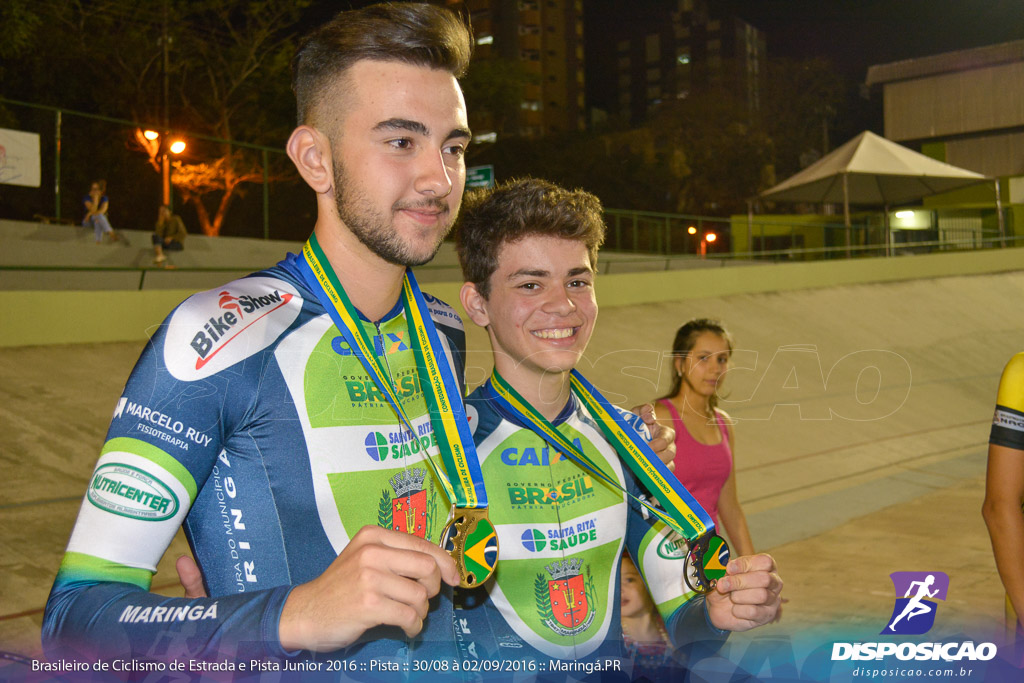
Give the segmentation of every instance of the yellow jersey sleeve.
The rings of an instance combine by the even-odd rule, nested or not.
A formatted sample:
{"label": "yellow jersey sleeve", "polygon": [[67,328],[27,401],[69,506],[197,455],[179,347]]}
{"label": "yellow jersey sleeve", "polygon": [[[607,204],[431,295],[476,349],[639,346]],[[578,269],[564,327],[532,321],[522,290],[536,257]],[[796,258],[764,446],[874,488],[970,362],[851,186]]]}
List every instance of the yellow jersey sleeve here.
{"label": "yellow jersey sleeve", "polygon": [[998,390],[997,401],[990,437],[990,443],[1024,451],[1024,351],[1012,357],[1004,369]]}

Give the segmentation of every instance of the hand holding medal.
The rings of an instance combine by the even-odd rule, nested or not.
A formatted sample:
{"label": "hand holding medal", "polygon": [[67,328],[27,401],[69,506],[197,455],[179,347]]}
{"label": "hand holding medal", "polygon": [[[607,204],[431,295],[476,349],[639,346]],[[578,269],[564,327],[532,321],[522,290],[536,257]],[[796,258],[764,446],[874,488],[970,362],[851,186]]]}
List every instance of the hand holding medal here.
{"label": "hand holding medal", "polygon": [[[440,464],[432,456],[425,459],[453,505],[453,518],[442,531],[440,546],[454,559],[459,575],[461,588],[472,588],[480,585],[492,575],[496,567],[498,547],[495,529],[487,517],[487,494],[465,412],[460,388],[449,365],[439,351],[443,349],[424,297],[411,270],[407,270],[403,283],[402,299],[417,364],[419,378],[440,452]],[[304,246],[301,267],[307,284],[324,307],[367,373],[410,433],[416,432],[402,405],[391,379],[376,357],[373,344],[359,323],[359,316],[324,254],[314,233]]]}
{"label": "hand holding medal", "polygon": [[498,539],[493,525],[488,519],[486,509],[468,509],[456,508],[452,520],[446,525],[441,535],[441,547],[455,560],[462,588],[475,588],[486,582],[495,571],[498,553]]}
{"label": "hand holding medal", "polygon": [[727,567],[730,557],[730,550],[725,540],[711,532],[690,543],[684,567],[684,578],[687,586],[696,593],[707,593],[715,589],[718,581],[726,575]]}
{"label": "hand holding medal", "polygon": [[714,589],[706,594],[707,613],[712,624],[719,629],[731,631],[744,631],[772,622],[778,615],[782,600],[780,595],[783,585],[773,558],[765,553],[734,558],[728,565],[725,575],[717,580]]}

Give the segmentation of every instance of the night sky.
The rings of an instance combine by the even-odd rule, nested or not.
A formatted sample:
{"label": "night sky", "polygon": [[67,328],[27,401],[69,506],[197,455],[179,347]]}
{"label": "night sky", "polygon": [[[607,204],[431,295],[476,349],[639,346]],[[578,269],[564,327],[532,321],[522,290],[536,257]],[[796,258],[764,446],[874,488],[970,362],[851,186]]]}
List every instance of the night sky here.
{"label": "night sky", "polygon": [[[847,77],[862,83],[868,66],[959,49],[1024,39],[1024,0],[710,0],[714,3],[731,4],[738,15],[767,34],[768,57],[808,58],[827,57]],[[592,37],[613,39],[616,28],[656,6],[675,6],[675,0],[585,0],[586,28]]]}
{"label": "night sky", "polygon": [[[741,17],[762,31],[766,37],[768,58],[808,59],[818,57],[827,59],[845,79],[850,93],[846,105],[833,125],[837,142],[867,129],[883,133],[881,92],[876,88],[867,101],[858,96],[869,66],[968,48],[1024,39],[1024,0],[710,0],[717,4],[730,4]],[[607,86],[613,79],[605,78],[596,67],[598,50],[612,50],[627,21],[642,21],[645,15],[657,15],[658,7],[676,7],[676,0],[585,0],[585,24],[588,59],[587,84],[587,104],[607,108],[614,100],[614,91]]]}

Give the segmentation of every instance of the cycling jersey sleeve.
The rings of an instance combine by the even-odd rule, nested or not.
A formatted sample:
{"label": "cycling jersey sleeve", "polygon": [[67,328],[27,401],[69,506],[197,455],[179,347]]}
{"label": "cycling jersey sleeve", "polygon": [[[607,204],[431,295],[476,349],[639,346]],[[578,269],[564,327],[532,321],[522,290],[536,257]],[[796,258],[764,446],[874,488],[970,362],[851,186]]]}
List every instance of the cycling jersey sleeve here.
{"label": "cycling jersey sleeve", "polygon": [[990,434],[990,443],[1018,450],[1024,450],[1024,352],[1015,355],[1005,367],[1001,377],[997,397],[997,403]]}
{"label": "cycling jersey sleeve", "polygon": [[[42,631],[44,647],[49,656],[89,659],[114,657],[161,658],[236,656],[241,650],[254,655],[284,656],[277,637],[277,623],[290,587],[285,585],[253,592],[200,599],[170,598],[148,592],[158,563],[223,454],[227,444],[250,410],[261,380],[264,351],[297,317],[303,301],[283,282],[267,278],[248,278],[247,287],[257,297],[250,301],[233,299],[220,317],[198,320],[196,303],[228,294],[214,290],[194,296],[171,314],[150,341],[129,378],[115,411],[46,607]],[[235,347],[214,348],[211,340],[228,338],[233,332],[240,335],[243,321],[250,326]],[[261,306],[267,314],[257,318]]]}

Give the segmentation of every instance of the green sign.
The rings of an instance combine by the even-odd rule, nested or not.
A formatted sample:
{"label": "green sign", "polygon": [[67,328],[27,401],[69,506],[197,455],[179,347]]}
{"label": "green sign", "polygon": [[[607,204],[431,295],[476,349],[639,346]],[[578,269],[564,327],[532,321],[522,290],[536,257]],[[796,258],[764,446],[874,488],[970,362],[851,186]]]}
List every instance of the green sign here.
{"label": "green sign", "polygon": [[494,187],[494,169],[493,165],[484,165],[467,168],[466,175],[466,188],[490,188]]}

